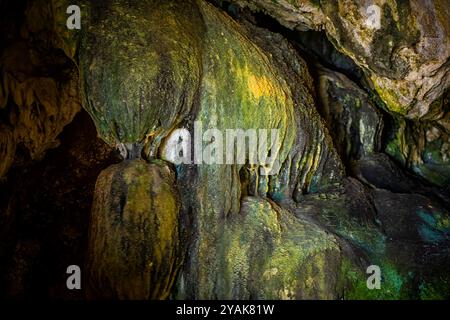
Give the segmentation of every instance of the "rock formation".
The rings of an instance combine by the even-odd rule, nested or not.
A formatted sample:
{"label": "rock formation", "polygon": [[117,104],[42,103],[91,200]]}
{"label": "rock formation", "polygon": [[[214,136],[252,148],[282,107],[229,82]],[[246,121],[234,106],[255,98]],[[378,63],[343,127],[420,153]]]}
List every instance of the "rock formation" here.
{"label": "rock formation", "polygon": [[[76,297],[66,294],[66,298],[161,299],[344,299],[448,298],[450,294],[449,213],[449,154],[448,99],[449,74],[448,11],[441,1],[430,1],[420,10],[417,1],[375,1],[382,17],[379,29],[367,24],[369,2],[343,1],[292,1],[238,0],[229,2],[197,0],[179,1],[81,1],[82,29],[69,31],[65,26],[67,0],[34,0],[15,5],[0,3],[11,16],[22,18],[1,25],[10,37],[1,37],[0,136],[1,218],[5,226],[0,235],[5,240],[0,255],[7,262],[2,268],[7,277],[4,295],[21,296],[33,293],[33,280],[47,264],[60,273],[71,254],[87,270],[86,289]],[[211,133],[237,129],[248,135],[253,130],[278,130],[278,144],[272,140],[259,155],[278,162],[252,162],[251,151],[242,162],[221,152],[228,142]],[[178,163],[169,156],[178,154],[177,144],[195,146],[196,142],[176,136],[180,129],[194,138],[198,122],[202,132],[200,146],[214,156],[198,162]],[[368,266],[379,265],[383,276],[381,290],[370,290],[366,285]],[[62,240],[63,259],[50,258],[49,244],[56,238]],[[47,284],[51,297],[65,290],[56,278]],[[32,199],[28,192],[40,187],[26,177],[42,177],[42,187]],[[41,207],[36,204],[49,199],[56,201]],[[275,18],[279,34],[270,30]],[[314,36],[322,29],[328,38]],[[44,236],[39,230],[54,230]],[[253,140],[247,136],[248,150]]]}

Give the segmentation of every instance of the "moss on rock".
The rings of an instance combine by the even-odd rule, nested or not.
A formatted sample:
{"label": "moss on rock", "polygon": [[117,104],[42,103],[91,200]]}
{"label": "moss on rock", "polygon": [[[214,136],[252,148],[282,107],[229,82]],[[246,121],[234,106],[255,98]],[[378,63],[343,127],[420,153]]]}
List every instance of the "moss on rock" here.
{"label": "moss on rock", "polygon": [[218,280],[218,298],[225,299],[337,299],[342,289],[338,286],[340,274],[336,271],[340,269],[341,257],[340,248],[336,239],[318,226],[304,219],[297,218],[290,212],[266,200],[252,197],[248,197],[243,199],[240,213],[229,220],[220,243],[217,259],[222,260],[220,272],[217,276]]}
{"label": "moss on rock", "polygon": [[94,119],[101,137],[111,145],[119,143],[141,143],[149,141],[157,147],[164,136],[187,116],[191,110],[195,94],[198,89],[201,70],[200,60],[202,49],[201,39],[203,31],[203,25],[201,16],[194,1],[148,1],[135,2],[123,1],[104,1],[100,4],[88,4],[84,10],[89,10],[86,19],[86,27],[82,29],[79,48],[79,62],[84,106]]}
{"label": "moss on rock", "polygon": [[163,299],[168,298],[182,259],[180,247],[179,220],[180,201],[175,185],[174,173],[162,162],[154,162],[150,164],[140,160],[133,160],[111,166],[102,172],[97,180],[90,224],[88,258],[87,267],[89,271],[88,290],[90,298],[151,299]]}

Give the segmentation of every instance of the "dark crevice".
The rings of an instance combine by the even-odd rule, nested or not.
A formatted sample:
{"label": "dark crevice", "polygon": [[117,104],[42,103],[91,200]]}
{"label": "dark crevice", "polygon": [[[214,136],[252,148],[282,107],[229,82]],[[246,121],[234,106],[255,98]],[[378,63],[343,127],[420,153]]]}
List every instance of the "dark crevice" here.
{"label": "dark crevice", "polygon": [[313,31],[315,30],[302,31],[292,30],[282,25],[274,18],[262,12],[253,12],[246,8],[241,8],[226,1],[211,0],[211,2],[225,11],[233,18],[238,21],[247,21],[259,27],[281,35],[290,42],[300,55],[307,63],[310,72],[313,76],[317,74],[314,67],[316,63],[319,63],[327,68],[345,75],[354,82],[361,88],[365,88],[363,71],[354,63],[352,59],[339,52],[329,40],[324,31]]}
{"label": "dark crevice", "polygon": [[[21,156],[21,148],[17,149],[16,158],[24,158],[9,170],[6,181],[0,184],[0,214],[2,229],[0,241],[0,261],[5,261],[9,263],[0,263],[0,274],[7,275],[23,261],[30,271],[26,279],[9,279],[8,276],[0,278],[0,296],[14,297],[16,291],[20,293],[20,297],[37,296],[58,299],[81,299],[80,292],[69,291],[59,285],[64,281],[66,263],[83,265],[87,236],[86,232],[90,213],[95,182],[100,172],[111,164],[120,162],[119,154],[98,138],[95,127],[87,112],[81,111],[59,136],[61,143],[59,147],[48,151],[42,161],[31,161],[27,152]],[[8,208],[14,216],[10,219],[4,214]],[[19,287],[23,280],[25,287]],[[17,277],[23,273],[17,272]]]}
{"label": "dark crevice", "polygon": [[[368,98],[374,107],[378,109],[383,125],[380,136],[377,152],[384,152],[398,122],[395,117],[388,110],[385,104],[379,96],[373,89],[370,81],[366,79],[364,72],[360,67],[355,64],[351,58],[337,50],[324,31],[315,31],[311,30],[305,31],[292,30],[282,25],[274,18],[260,11],[254,12],[247,8],[242,8],[227,1],[210,0],[210,2],[225,11],[234,19],[238,22],[248,22],[256,26],[281,35],[287,39],[305,61],[309,72],[312,76],[316,94],[315,101],[319,113],[323,110],[321,103],[321,99],[318,99],[318,80],[319,76],[317,66],[321,65],[333,71],[343,74],[367,94]],[[424,178],[414,175],[415,179],[428,188],[435,188],[428,182]],[[406,163],[402,163],[388,155],[395,164],[400,168],[404,168]],[[344,156],[342,159],[347,169],[351,167],[350,160]],[[413,121],[404,118],[410,125]],[[353,171],[348,170],[349,174]]]}

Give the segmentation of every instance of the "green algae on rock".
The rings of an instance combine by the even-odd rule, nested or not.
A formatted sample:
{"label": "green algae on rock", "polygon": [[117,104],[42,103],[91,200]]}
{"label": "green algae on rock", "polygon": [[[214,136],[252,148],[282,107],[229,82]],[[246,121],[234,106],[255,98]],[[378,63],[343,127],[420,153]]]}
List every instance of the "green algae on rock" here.
{"label": "green algae on rock", "polygon": [[175,175],[163,161],[153,162],[149,164],[141,160],[132,160],[113,165],[101,172],[96,184],[95,196],[91,216],[87,267],[89,271],[88,288],[89,296],[93,298],[138,299],[166,299],[169,295],[182,259],[180,249],[179,220],[180,200],[175,185]]}
{"label": "green algae on rock", "polygon": [[[248,20],[230,17],[206,1],[113,0],[81,3],[83,27],[80,31],[68,32],[65,26],[67,0],[35,1],[27,10],[25,33],[43,41],[52,33],[49,43],[59,47],[79,68],[84,106],[96,124],[99,135],[111,146],[119,146],[126,161],[102,171],[97,181],[91,218],[88,258],[88,298],[151,299],[182,298],[205,299],[368,299],[447,297],[450,290],[446,267],[448,263],[449,215],[444,205],[446,196],[404,175],[387,156],[378,154],[381,119],[366,93],[345,77],[329,70],[319,69],[319,101],[308,68],[317,68],[307,64],[283,36],[255,26]],[[415,53],[409,56],[413,41],[424,44],[415,24],[404,25],[417,11],[410,2],[384,1],[383,16],[386,24],[379,32],[362,27],[363,16],[353,1],[254,1],[243,1],[255,8],[262,7],[290,28],[324,28],[336,46],[355,60],[371,78],[387,109],[398,115],[388,140],[388,152],[408,166],[420,163],[409,160],[422,158],[427,168],[420,168],[428,180],[446,187],[444,170],[448,168],[448,119],[445,97],[427,106],[445,85],[445,68],[432,69],[440,64],[445,52],[428,53],[430,65],[420,59],[414,64]],[[279,130],[280,144],[266,153],[277,154],[280,164],[270,176],[265,165],[240,164],[177,165],[174,172],[170,164],[158,160],[173,130],[185,127],[192,134],[194,121],[201,121],[205,129]],[[64,88],[58,92],[51,77],[32,81],[23,87],[18,70],[6,69],[6,85],[0,86],[0,107],[14,118],[7,101],[15,100],[25,107],[32,99],[43,103],[45,111],[38,118],[46,133],[30,131],[28,149],[45,151],[76,110],[73,67],[64,56]],[[23,126],[0,123],[1,171],[5,172],[11,164],[18,137],[27,140],[13,131]],[[366,267],[377,264],[382,272],[382,290],[368,290]],[[19,241],[14,250],[15,260],[38,255],[42,247]],[[30,44],[17,43],[5,50],[1,61],[12,61],[12,57]],[[16,274],[22,282],[32,264],[14,261],[13,266],[26,266]],[[345,177],[343,162],[363,183]],[[82,162],[83,153],[70,149],[71,156]],[[151,163],[139,160],[142,146]],[[32,19],[38,12],[49,19],[37,22]],[[432,78],[417,79],[428,71],[436,72]],[[32,112],[24,108],[21,116],[31,118]],[[212,138],[203,145],[218,145],[217,140]],[[404,120],[404,116],[419,117],[420,121]],[[64,104],[55,103],[61,96],[68,101]],[[440,20],[430,29],[441,30]],[[356,29],[348,31],[350,23],[356,23]],[[387,45],[379,47],[386,34]],[[362,44],[370,44],[368,53]],[[42,86],[52,92],[48,96]]]}
{"label": "green algae on rock", "polygon": [[[433,102],[441,97],[450,84],[447,63],[450,52],[448,37],[450,30],[448,5],[445,0],[436,0],[424,2],[419,0],[404,1],[400,0],[364,2],[354,0],[310,1],[235,0],[231,2],[257,10],[262,10],[290,29],[305,30],[324,30],[337,49],[353,59],[366,73],[373,83],[376,90],[391,112],[414,118],[420,118],[427,115]],[[368,11],[370,5],[377,5],[380,10],[380,21],[379,28],[370,27],[367,20],[373,17]]]}
{"label": "green algae on rock", "polygon": [[380,112],[372,104],[367,94],[356,85],[343,75],[324,68],[319,68],[319,93],[320,103],[318,108],[325,120],[341,157],[345,162],[367,156],[381,149],[381,136],[383,124]]}
{"label": "green algae on rock", "polygon": [[[436,185],[445,188],[450,184],[450,131],[446,125],[448,120],[442,118],[441,121],[413,121],[406,119],[395,117],[393,122],[388,131],[385,152],[404,166],[412,170],[415,174]],[[449,113],[447,112],[447,118]]]}
{"label": "green algae on rock", "polygon": [[223,260],[218,277],[220,299],[337,299],[343,290],[339,272],[341,261],[341,252],[337,239],[320,227],[311,222],[307,219],[295,217],[292,213],[267,200],[253,197],[245,197],[242,202],[240,214],[232,217],[227,223],[218,254],[218,258]]}
{"label": "green algae on rock", "polygon": [[89,11],[85,28],[81,30],[79,49],[79,62],[84,105],[96,123],[100,136],[111,145],[122,143],[127,145],[150,141],[157,148],[162,138],[190,114],[195,94],[199,87],[202,26],[201,17],[194,1],[142,1],[138,2],[120,1],[105,1],[100,4],[91,4],[84,9]]}
{"label": "green algae on rock", "polygon": [[[240,25],[208,3],[198,1],[205,27],[203,65],[198,111],[195,120],[201,120],[205,129],[216,128],[222,131],[229,129],[279,129],[281,144],[276,150],[281,166],[270,176],[261,174],[259,168],[245,165],[203,165],[195,167],[187,166],[180,170],[177,179],[193,191],[182,197],[186,212],[194,212],[196,229],[193,233],[194,240],[189,252],[190,256],[182,273],[178,284],[180,297],[206,299],[218,296],[230,296],[222,291],[222,280],[219,274],[225,258],[217,259],[217,251],[231,239],[226,238],[224,229],[232,223],[227,220],[240,215],[241,197],[245,195],[276,198],[280,200],[327,188],[339,182],[343,174],[343,167],[325,127],[316,111],[312,97],[312,81],[308,73],[306,65],[291,46],[282,37],[249,25]],[[294,270],[283,270],[284,276],[289,277]],[[327,295],[325,291],[316,295]],[[241,189],[241,185],[248,186]]]}

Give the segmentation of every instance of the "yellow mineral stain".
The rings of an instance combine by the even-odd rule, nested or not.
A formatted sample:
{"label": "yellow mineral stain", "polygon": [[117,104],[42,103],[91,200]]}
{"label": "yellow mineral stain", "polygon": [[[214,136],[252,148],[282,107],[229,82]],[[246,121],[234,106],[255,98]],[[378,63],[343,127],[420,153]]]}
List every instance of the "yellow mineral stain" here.
{"label": "yellow mineral stain", "polygon": [[258,77],[252,74],[248,76],[247,81],[248,87],[253,96],[257,99],[259,99],[264,96],[270,96],[271,94],[272,88],[274,87],[270,80],[263,76],[262,77]]}

